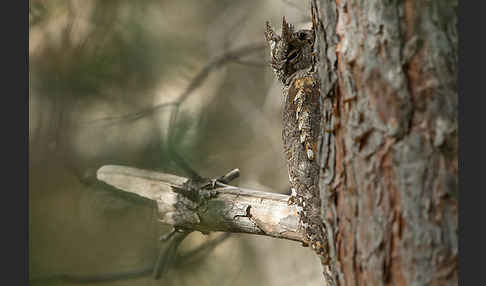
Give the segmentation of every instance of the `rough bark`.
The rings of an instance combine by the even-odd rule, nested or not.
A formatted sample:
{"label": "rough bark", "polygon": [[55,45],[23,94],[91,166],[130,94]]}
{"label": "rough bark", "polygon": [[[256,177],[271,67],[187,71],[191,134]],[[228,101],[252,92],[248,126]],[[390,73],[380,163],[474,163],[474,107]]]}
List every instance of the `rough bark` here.
{"label": "rough bark", "polygon": [[410,1],[344,0],[335,1],[311,0],[313,11],[317,16],[318,26],[316,50],[320,58],[319,70],[323,99],[320,154],[321,168],[320,190],[322,203],[322,218],[331,230],[330,242],[335,252],[329,267],[336,282],[341,285],[457,285],[458,281],[458,209],[457,72],[457,0]]}

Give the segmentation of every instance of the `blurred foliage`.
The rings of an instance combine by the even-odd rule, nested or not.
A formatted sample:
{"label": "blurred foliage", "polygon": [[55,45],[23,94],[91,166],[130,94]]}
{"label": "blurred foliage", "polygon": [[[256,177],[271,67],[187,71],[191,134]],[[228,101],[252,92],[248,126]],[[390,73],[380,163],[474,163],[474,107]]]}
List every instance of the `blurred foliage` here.
{"label": "blurred foliage", "polygon": [[[266,54],[263,50],[228,62],[213,70],[180,106],[177,121],[170,122],[170,115],[174,110],[173,102],[190,86],[199,72],[216,57],[247,44],[263,42],[263,23],[267,18],[279,19],[282,15],[277,8],[281,1],[201,1],[29,0],[29,9],[29,241],[31,278],[61,273],[89,274],[131,271],[153,264],[159,247],[158,236],[169,229],[158,226],[154,213],[154,205],[136,200],[96,181],[95,172],[101,165],[118,164],[187,175],[173,159],[167,135],[170,128],[175,149],[200,175],[216,177],[235,167],[242,169],[241,183],[249,186],[287,191],[287,174],[280,147],[280,113],[279,90],[272,95],[267,91],[273,79],[269,69],[262,68]],[[272,285],[273,281],[255,262],[266,251],[272,251],[272,247],[292,247],[292,243],[236,236],[214,249],[214,254],[206,254],[207,262],[200,258],[188,268],[181,262],[170,277],[163,281],[153,281],[149,278],[114,282],[109,285],[169,285],[182,285],[197,281],[201,285],[213,285],[214,281],[238,285]],[[192,249],[210,238],[195,233],[182,249]],[[268,245],[257,251],[254,245]],[[51,280],[51,285],[65,285]]]}
{"label": "blurred foliage", "polygon": [[[189,46],[181,41],[191,41],[173,34],[163,33],[154,36],[139,19],[143,17],[146,6],[155,1],[139,1],[134,5],[130,4],[130,12],[121,17],[119,11],[128,4],[121,1],[97,1],[89,16],[81,21],[93,21],[88,25],[93,26],[79,41],[73,41],[73,27],[75,18],[69,1],[58,3],[62,8],[55,6],[66,17],[66,26],[62,29],[60,37],[48,31],[43,33],[43,51],[30,59],[31,75],[36,88],[40,90],[49,90],[54,86],[58,86],[75,96],[109,96],[103,91],[110,87],[115,87],[118,93],[110,95],[116,96],[118,100],[122,100],[126,97],[133,97],[132,93],[146,90],[152,87],[173,67],[181,64],[181,53],[188,52],[180,49]],[[191,56],[201,57],[202,49],[190,49]],[[30,27],[42,25],[42,17],[33,23]],[[51,13],[45,12],[48,7],[34,9],[44,11],[42,15],[46,17]]]}

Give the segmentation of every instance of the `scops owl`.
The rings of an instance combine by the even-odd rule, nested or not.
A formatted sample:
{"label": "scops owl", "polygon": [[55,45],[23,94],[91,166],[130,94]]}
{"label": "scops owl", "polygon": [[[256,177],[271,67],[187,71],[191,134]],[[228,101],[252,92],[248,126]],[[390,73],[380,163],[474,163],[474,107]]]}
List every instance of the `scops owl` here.
{"label": "scops owl", "polygon": [[320,200],[318,183],[319,177],[319,168],[317,157],[317,144],[321,120],[320,105],[319,80],[317,74],[314,70],[314,58],[313,54],[314,30],[304,30],[294,31],[294,27],[286,22],[285,17],[283,18],[281,35],[277,35],[267,21],[266,26],[265,37],[270,47],[271,65],[278,79],[283,85],[284,108],[283,113],[283,142],[288,168],[289,177],[292,193],[288,203],[297,205],[303,228],[307,242],[321,258],[323,262],[327,260],[327,240],[320,216]]}

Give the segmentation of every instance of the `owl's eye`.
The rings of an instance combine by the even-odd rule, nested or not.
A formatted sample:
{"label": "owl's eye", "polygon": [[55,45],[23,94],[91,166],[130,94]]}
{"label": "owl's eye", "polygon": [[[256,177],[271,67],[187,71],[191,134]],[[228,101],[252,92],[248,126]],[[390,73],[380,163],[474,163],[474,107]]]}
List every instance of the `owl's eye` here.
{"label": "owl's eye", "polygon": [[299,39],[301,40],[305,40],[306,34],[303,32],[299,32],[298,35]]}

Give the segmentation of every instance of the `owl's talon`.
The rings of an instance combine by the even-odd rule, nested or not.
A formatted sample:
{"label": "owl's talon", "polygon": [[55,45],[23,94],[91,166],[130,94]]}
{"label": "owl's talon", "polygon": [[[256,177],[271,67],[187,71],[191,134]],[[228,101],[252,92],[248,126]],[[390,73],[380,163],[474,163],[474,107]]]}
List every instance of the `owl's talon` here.
{"label": "owl's talon", "polygon": [[288,200],[287,199],[287,203],[289,206],[297,204],[296,203],[296,197],[294,196],[290,196]]}

